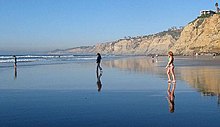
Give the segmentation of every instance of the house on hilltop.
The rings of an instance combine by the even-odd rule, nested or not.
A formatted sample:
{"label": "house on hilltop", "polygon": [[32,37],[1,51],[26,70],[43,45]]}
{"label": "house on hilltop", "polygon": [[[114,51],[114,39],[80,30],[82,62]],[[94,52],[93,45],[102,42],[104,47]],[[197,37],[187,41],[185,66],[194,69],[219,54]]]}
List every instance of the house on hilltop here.
{"label": "house on hilltop", "polygon": [[200,16],[205,15],[211,15],[216,14],[216,12],[211,10],[201,10],[200,12]]}
{"label": "house on hilltop", "polygon": [[213,15],[220,12],[220,10],[218,6],[218,2],[216,2],[215,7],[216,7],[216,11],[210,10],[201,10],[200,12],[200,16],[207,15]]}

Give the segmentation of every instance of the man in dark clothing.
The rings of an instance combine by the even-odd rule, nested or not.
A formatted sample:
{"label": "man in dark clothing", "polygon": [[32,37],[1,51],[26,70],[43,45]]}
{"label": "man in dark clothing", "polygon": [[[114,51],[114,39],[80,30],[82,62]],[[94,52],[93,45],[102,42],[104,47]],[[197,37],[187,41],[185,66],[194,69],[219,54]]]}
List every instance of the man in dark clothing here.
{"label": "man in dark clothing", "polygon": [[97,53],[97,61],[96,59],[97,67],[97,72],[99,68],[101,70],[102,70],[101,65],[100,67],[101,59],[102,59],[100,53]]}
{"label": "man in dark clothing", "polygon": [[13,58],[14,56],[14,68],[17,68],[17,58],[14,54]]}

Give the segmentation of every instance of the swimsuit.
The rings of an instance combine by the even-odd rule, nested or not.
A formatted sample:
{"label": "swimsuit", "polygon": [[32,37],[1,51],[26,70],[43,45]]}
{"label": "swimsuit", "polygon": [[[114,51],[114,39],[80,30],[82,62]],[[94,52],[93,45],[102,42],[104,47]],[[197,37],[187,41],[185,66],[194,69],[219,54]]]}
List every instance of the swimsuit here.
{"label": "swimsuit", "polygon": [[[174,58],[173,58],[169,66],[167,67],[174,67],[173,60],[174,62]],[[168,63],[170,60],[170,56],[168,59]]]}

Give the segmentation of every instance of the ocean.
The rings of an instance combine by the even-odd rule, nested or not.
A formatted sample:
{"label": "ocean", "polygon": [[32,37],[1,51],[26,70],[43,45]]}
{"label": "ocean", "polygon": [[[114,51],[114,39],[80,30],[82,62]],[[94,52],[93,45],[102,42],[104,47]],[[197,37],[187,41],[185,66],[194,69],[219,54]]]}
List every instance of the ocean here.
{"label": "ocean", "polygon": [[[59,64],[69,63],[76,62],[92,62],[96,61],[96,55],[16,55],[17,60],[17,64],[20,66],[24,66],[29,65],[29,66],[34,65]],[[13,55],[0,55],[0,67],[12,67],[15,61]],[[119,58],[122,56],[106,55],[101,57],[103,57],[103,59],[107,60]]]}

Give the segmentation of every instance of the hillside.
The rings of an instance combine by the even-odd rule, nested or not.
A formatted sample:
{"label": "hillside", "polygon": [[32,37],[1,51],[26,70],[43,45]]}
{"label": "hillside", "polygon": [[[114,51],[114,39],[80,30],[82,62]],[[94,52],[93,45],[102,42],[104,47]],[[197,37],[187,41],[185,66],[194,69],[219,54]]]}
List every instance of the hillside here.
{"label": "hillside", "polygon": [[102,43],[92,46],[85,46],[72,48],[64,50],[55,50],[49,53],[56,54],[70,53],[75,54],[94,54],[98,52],[102,54],[106,54],[125,55],[140,55],[159,54],[166,54],[167,50],[169,50],[174,44],[178,39],[182,30],[182,28],[178,29],[174,27],[170,29],[169,30],[154,34],[143,36],[133,37],[129,37],[124,39],[120,39],[116,41],[104,43]]}
{"label": "hillside", "polygon": [[50,53],[57,54],[67,53],[78,54],[94,54],[98,52],[102,54],[128,55],[149,55],[153,54],[166,55],[169,50],[173,50],[176,55],[194,55],[195,53],[202,54],[216,53],[220,53],[220,14],[214,14],[213,16],[205,17],[200,17],[196,19],[183,28],[178,29],[174,27],[174,28],[155,34],[143,36],[124,38],[126,39],[121,39],[112,42],[102,43],[92,46],[85,46],[72,48],[64,50],[55,50]]}
{"label": "hillside", "polygon": [[215,14],[215,15],[205,18],[198,18],[194,21],[188,24],[183,30],[180,36],[180,37],[176,43],[172,48],[171,50],[172,50],[176,53],[174,54],[187,55],[192,55],[196,53],[201,54],[216,53],[220,53],[220,14]]}

